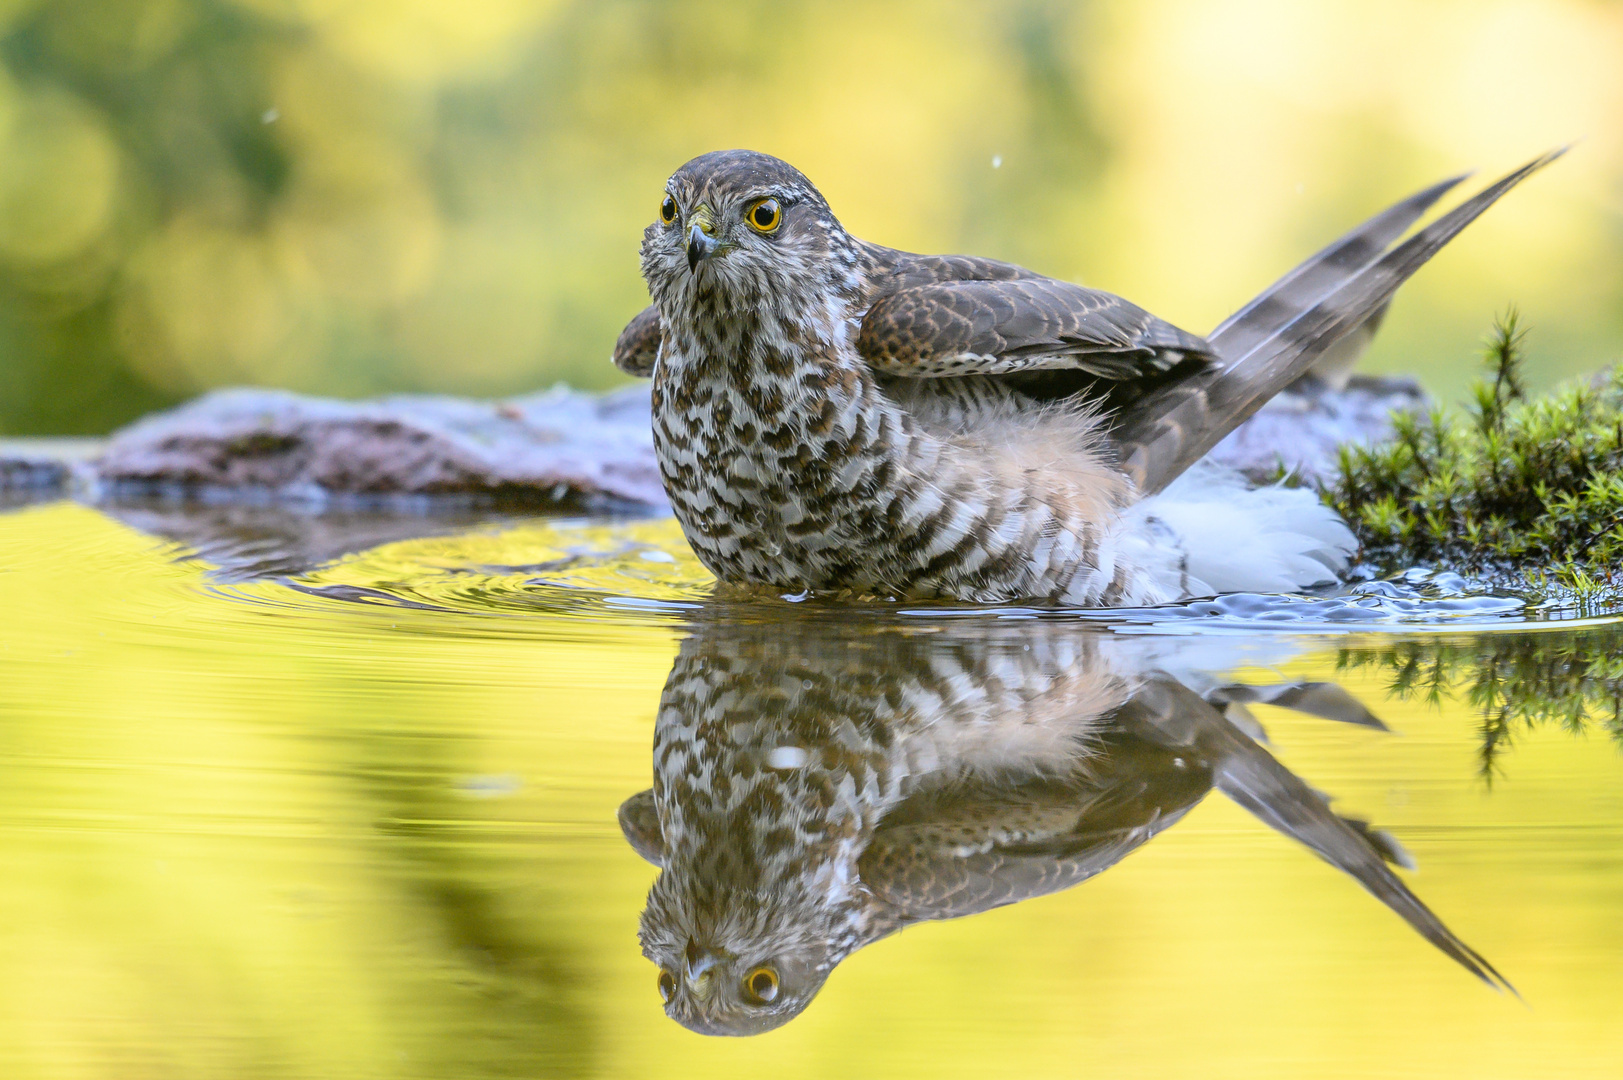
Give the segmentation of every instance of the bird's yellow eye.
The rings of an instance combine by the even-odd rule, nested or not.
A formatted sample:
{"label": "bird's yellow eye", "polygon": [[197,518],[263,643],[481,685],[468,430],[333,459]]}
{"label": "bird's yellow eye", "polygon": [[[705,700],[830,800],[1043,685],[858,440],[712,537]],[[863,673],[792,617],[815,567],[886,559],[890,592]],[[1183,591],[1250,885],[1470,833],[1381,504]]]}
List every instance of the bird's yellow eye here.
{"label": "bird's yellow eye", "polygon": [[743,989],[745,998],[755,1004],[769,1003],[776,998],[779,988],[779,981],[776,972],[770,968],[763,966],[752,971],[744,978]]}
{"label": "bird's yellow eye", "polygon": [[752,228],[761,233],[771,233],[781,224],[782,212],[779,202],[773,198],[767,198],[754,203],[745,214],[745,219]]}
{"label": "bird's yellow eye", "polygon": [[673,197],[667,194],[661,204],[660,209],[660,217],[662,222],[667,225],[674,223],[677,215],[677,206]]}
{"label": "bird's yellow eye", "polygon": [[674,995],[676,984],[674,976],[667,970],[662,969],[659,973],[657,982],[659,993],[663,1002],[669,1003]]}

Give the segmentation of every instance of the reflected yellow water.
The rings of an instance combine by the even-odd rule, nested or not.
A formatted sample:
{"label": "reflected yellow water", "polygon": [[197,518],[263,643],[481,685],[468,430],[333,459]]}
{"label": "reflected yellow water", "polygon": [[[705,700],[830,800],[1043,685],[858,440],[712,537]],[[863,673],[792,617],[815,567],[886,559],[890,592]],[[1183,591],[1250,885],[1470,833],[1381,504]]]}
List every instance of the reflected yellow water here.
{"label": "reflected yellow water", "polygon": [[[615,806],[648,784],[653,713],[681,631],[670,612],[486,601],[546,592],[545,571],[500,572],[428,609],[346,603],[268,582],[219,587],[174,548],[85,508],[61,504],[0,516],[0,1072],[5,1077],[706,1076],[767,1072],[784,1076],[1616,1076],[1623,1067],[1623,760],[1608,740],[1541,727],[1521,737],[1491,792],[1476,779],[1475,717],[1464,705],[1391,702],[1373,671],[1345,682],[1400,733],[1392,736],[1259,709],[1284,762],[1350,812],[1393,831],[1420,861],[1413,888],[1517,985],[1527,1004],[1485,990],[1338,873],[1215,795],[1121,866],[1069,892],[951,923],[921,925],[852,956],[803,1018],[755,1041],[703,1040],[665,1019],[633,931],[652,872],[619,837]],[[533,522],[441,540],[407,541],[302,576],[305,586],[385,581],[390,565],[524,566],[620,544],[614,570],[577,570],[581,593],[693,597],[704,582],[663,522],[606,527]],[[1323,643],[1284,663],[1289,675],[1334,677],[1332,651]]]}

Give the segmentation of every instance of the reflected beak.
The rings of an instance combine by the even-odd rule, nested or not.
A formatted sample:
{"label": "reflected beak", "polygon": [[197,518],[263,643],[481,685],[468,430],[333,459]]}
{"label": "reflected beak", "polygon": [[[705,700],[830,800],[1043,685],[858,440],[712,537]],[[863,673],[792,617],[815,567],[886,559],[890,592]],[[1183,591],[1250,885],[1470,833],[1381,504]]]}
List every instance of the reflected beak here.
{"label": "reflected beak", "polygon": [[686,952],[686,964],[685,971],[687,983],[702,997],[708,996],[709,984],[713,977],[710,973],[712,968],[721,963],[723,956],[707,949],[702,950],[690,942]]}
{"label": "reflected beak", "polygon": [[686,251],[690,272],[696,272],[698,264],[712,255],[718,247],[718,242],[715,237],[704,231],[699,224],[695,224],[690,231]]}

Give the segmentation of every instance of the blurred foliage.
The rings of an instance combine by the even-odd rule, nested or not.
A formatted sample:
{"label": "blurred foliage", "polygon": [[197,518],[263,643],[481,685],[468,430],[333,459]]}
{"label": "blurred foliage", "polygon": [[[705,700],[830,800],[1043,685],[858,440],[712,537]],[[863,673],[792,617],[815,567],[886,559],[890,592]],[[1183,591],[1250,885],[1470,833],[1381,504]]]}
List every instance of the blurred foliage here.
{"label": "blurred foliage", "polygon": [[1623,364],[1597,379],[1577,382],[1532,400],[1525,393],[1524,334],[1514,309],[1494,329],[1485,353],[1490,376],[1473,385],[1474,402],[1464,414],[1437,407],[1424,417],[1406,413],[1395,416],[1393,438],[1375,446],[1349,445],[1342,447],[1337,476],[1325,494],[1328,502],[1354,527],[1368,557],[1395,567],[1440,561],[1456,569],[1507,573],[1537,588],[1550,582],[1579,600],[1596,600],[1617,593],[1623,556],[1623,374]]}
{"label": "blurred foliage", "polygon": [[1562,2],[1174,0],[721,3],[711,0],[0,0],[0,433],[95,433],[204,387],[245,382],[348,395],[400,389],[499,395],[557,380],[602,387],[618,378],[604,360],[620,325],[645,302],[635,251],[665,175],[699,151],[746,144],[800,164],[856,233],[913,250],[978,250],[1121,292],[1196,331],[1209,327],[1295,260],[1369,211],[1461,166],[1497,167],[1587,133],[1582,151],[1474,227],[1405,291],[1369,363],[1378,370],[1420,368],[1435,390],[1458,390],[1469,338],[1485,312],[1513,298],[1552,333],[1538,383],[1614,360],[1623,260],[1617,241],[1623,185],[1623,8],[1572,0]]}
{"label": "blurred foliage", "polygon": [[1403,700],[1419,700],[1439,708],[1459,701],[1479,714],[1478,764],[1480,777],[1489,784],[1504,770],[1503,756],[1538,727],[1552,726],[1575,736],[1600,731],[1623,749],[1623,652],[1617,625],[1560,634],[1495,634],[1474,640],[1426,639],[1399,640],[1380,648],[1343,649],[1337,657],[1337,671],[1373,670],[1384,674],[1389,694]]}

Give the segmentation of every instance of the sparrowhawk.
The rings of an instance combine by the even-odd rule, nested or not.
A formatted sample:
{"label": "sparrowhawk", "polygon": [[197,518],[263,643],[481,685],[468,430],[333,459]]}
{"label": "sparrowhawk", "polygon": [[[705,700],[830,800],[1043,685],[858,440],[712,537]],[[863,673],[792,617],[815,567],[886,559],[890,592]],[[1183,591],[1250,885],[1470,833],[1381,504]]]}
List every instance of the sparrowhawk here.
{"label": "sparrowhawk", "polygon": [[852,237],[808,178],[783,161],[753,151],[722,151],[694,158],[671,177],[641,247],[642,270],[654,303],[626,326],[613,355],[622,370],[653,377],[653,439],[666,492],[694,552],[719,579],[784,590],[997,602],[1029,597],[1090,606],[1156,602],[1237,589],[1289,590],[1332,580],[1356,546],[1348,529],[1307,491],[1247,490],[1206,472],[1162,492],[1221,438],[1340,342],[1372,327],[1399,284],[1501,195],[1562,151],[1546,155],[1511,173],[1402,242],[1396,240],[1459,180],[1443,181],[1377,215],[1296,268],[1204,338],[1180,329],[1117,297],[984,257],[911,255]]}

